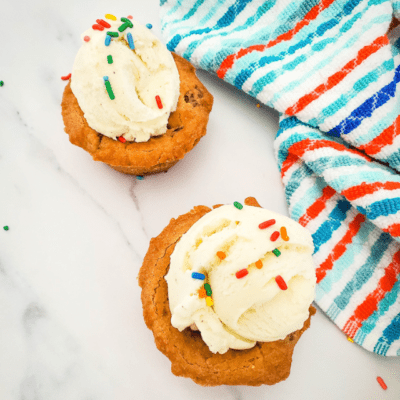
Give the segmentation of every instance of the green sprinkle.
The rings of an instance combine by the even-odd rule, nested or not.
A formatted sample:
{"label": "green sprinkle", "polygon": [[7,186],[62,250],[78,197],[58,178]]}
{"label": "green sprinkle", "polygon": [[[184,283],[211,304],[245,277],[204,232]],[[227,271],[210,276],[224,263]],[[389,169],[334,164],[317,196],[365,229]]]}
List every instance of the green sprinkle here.
{"label": "green sprinkle", "polygon": [[112,64],[113,62],[113,60],[112,55],[108,55],[107,58],[108,64]]}
{"label": "green sprinkle", "polygon": [[110,83],[109,80],[105,80],[104,82],[106,87],[107,92],[111,100],[114,100],[115,99],[115,95],[114,94]]}
{"label": "green sprinkle", "polygon": [[133,27],[133,23],[127,18],[123,17],[122,16],[121,21],[128,25],[129,28],[132,28]]}
{"label": "green sprinkle", "polygon": [[277,249],[275,249],[272,251],[276,257],[279,257],[281,254],[281,252]]}
{"label": "green sprinkle", "polygon": [[108,35],[112,37],[119,37],[119,33],[118,32],[114,32],[108,31],[107,34]]}
{"label": "green sprinkle", "polygon": [[207,283],[204,284],[204,289],[206,290],[207,296],[211,296],[212,295],[212,291],[210,285]]}
{"label": "green sprinkle", "polygon": [[238,202],[234,202],[233,204],[237,209],[241,210],[243,207],[243,205],[242,204]]}
{"label": "green sprinkle", "polygon": [[129,25],[126,23],[122,24],[122,25],[118,27],[118,31],[121,32],[122,32],[128,28],[129,28]]}
{"label": "green sprinkle", "polygon": [[9,226],[5,226],[2,228],[6,231],[10,230],[9,229]]}
{"label": "green sprinkle", "polygon": [[4,86],[4,81],[1,80],[0,83],[0,87]]}

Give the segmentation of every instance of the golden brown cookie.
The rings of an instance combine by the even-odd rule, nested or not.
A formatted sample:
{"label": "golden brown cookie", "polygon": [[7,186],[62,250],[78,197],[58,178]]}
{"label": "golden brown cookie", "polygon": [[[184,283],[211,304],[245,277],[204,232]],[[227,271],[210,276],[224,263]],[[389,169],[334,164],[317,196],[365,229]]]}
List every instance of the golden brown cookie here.
{"label": "golden brown cookie", "polygon": [[[200,333],[189,328],[181,332],[171,325],[171,313],[169,308],[167,283],[164,278],[169,269],[170,257],[177,243],[183,234],[187,232],[194,223],[211,210],[205,206],[197,206],[187,213],[175,219],[171,219],[170,223],[157,237],[152,239],[139,274],[139,284],[142,288],[142,299],[144,319],[149,329],[152,330],[157,348],[170,359],[172,372],[178,376],[189,377],[202,386],[231,385],[245,385],[258,386],[264,384],[272,385],[289,377],[293,350],[302,333],[310,326],[310,318],[316,311],[314,307],[310,306],[310,316],[305,322],[303,328],[290,334],[283,340],[269,342],[257,343],[254,348],[246,350],[230,350],[224,354],[213,354],[202,340]],[[246,205],[259,206],[256,200],[250,197],[245,200]]]}
{"label": "golden brown cookie", "polygon": [[187,61],[172,52],[180,77],[180,94],[176,111],[171,113],[167,127],[167,132],[163,135],[151,138],[148,142],[121,142],[107,137],[89,127],[76,98],[71,90],[69,82],[64,91],[62,102],[62,114],[65,126],[65,131],[69,136],[70,142],[82,148],[90,153],[94,160],[104,162],[120,172],[136,175],[143,175],[166,171],[180,160],[197,144],[201,137],[205,135],[209,116],[213,103],[213,97],[196,76],[194,67]]}

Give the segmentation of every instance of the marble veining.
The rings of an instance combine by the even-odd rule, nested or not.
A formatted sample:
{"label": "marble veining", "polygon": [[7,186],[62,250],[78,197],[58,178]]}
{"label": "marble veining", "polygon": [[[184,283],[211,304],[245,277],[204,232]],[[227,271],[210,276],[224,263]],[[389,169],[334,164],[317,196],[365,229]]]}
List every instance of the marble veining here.
{"label": "marble veining", "polygon": [[[60,105],[65,82],[59,78],[69,73],[81,41],[80,34],[108,11],[116,15],[132,15],[144,24],[152,22],[154,32],[161,37],[157,0],[110,3],[103,0],[58,2],[21,0],[2,4],[0,78],[4,83],[0,93],[0,400],[44,400],[219,399],[223,400],[270,399],[398,399],[400,395],[400,359],[375,356],[348,342],[342,333],[319,311],[312,321],[312,325],[295,348],[291,375],[288,380],[272,387],[229,387],[203,388],[184,378],[177,378],[171,373],[169,360],[156,349],[151,333],[144,324],[137,275],[151,238],[159,234],[168,222],[199,204],[209,205],[242,201],[249,195],[255,196],[263,206],[287,215],[283,189],[273,153],[273,142],[278,126],[276,113],[265,107],[257,108],[254,100],[207,73],[199,71],[198,75],[215,97],[207,134],[187,156],[167,173],[147,177],[142,181],[119,173],[94,160],[82,150],[70,144],[63,128]],[[379,374],[387,382],[388,390],[384,393],[375,380]]]}

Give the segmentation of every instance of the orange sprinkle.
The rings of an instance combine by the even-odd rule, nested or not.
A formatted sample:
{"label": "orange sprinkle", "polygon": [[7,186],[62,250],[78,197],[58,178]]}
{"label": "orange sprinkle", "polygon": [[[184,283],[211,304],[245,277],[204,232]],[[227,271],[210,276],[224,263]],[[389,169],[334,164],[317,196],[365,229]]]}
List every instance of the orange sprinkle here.
{"label": "orange sprinkle", "polygon": [[220,260],[224,260],[226,258],[226,254],[224,252],[220,251],[219,251],[216,253],[217,255],[220,259]]}
{"label": "orange sprinkle", "polygon": [[255,266],[259,269],[261,269],[263,266],[263,264],[261,260],[257,260],[259,261],[256,261]]}
{"label": "orange sprinkle", "polygon": [[382,388],[383,390],[387,390],[387,386],[381,377],[377,376],[379,377],[376,378],[378,382]]}
{"label": "orange sprinkle", "polygon": [[206,298],[207,296],[206,289],[205,291],[204,287],[203,287],[199,289],[198,293],[200,298]]}
{"label": "orange sprinkle", "polygon": [[257,108],[260,108],[260,104],[257,104]]}
{"label": "orange sprinkle", "polygon": [[285,241],[288,241],[289,239],[288,235],[287,237],[287,232],[286,227],[281,227],[280,231],[282,239]]}

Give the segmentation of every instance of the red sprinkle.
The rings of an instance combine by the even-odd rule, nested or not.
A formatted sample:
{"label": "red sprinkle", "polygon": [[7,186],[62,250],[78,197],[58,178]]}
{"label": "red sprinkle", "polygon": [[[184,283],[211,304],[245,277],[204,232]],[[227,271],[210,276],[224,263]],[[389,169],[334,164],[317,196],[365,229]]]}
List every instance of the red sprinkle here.
{"label": "red sprinkle", "polygon": [[84,40],[85,42],[89,42],[90,41],[90,37],[88,36],[84,36]]}
{"label": "red sprinkle", "polygon": [[110,28],[112,26],[109,23],[101,19],[97,19],[96,22],[100,25],[106,28]]}
{"label": "red sprinkle", "polygon": [[378,382],[382,388],[383,390],[387,390],[387,386],[381,377],[377,376],[379,377],[376,378]]}
{"label": "red sprinkle", "polygon": [[93,26],[92,24],[92,28],[95,30],[103,31],[104,29],[104,27],[103,26],[98,24],[94,24]]}
{"label": "red sprinkle", "polygon": [[276,232],[273,232],[270,238],[270,240],[274,242],[275,241],[278,239],[279,235],[280,235],[278,231],[274,231]]}
{"label": "red sprinkle", "polygon": [[128,15],[127,18],[129,19],[133,19],[133,16],[132,15]]}
{"label": "red sprinkle", "polygon": [[126,140],[123,136],[119,136],[121,137],[118,137],[118,139],[121,143],[125,143],[126,141]]}
{"label": "red sprinkle", "polygon": [[159,109],[162,109],[163,107],[163,106],[160,96],[156,95],[158,96],[155,96],[156,101]]}
{"label": "red sprinkle", "polygon": [[287,285],[283,278],[279,275],[278,274],[275,278],[275,280],[277,284],[281,290],[287,290]]}
{"label": "red sprinkle", "polygon": [[266,221],[259,224],[259,228],[261,229],[265,229],[275,224],[277,222],[273,219]]}
{"label": "red sprinkle", "polygon": [[237,279],[240,279],[244,277],[248,274],[248,270],[246,268],[241,270],[237,272],[236,271],[236,275]]}
{"label": "red sprinkle", "polygon": [[65,76],[62,76],[61,79],[67,81],[65,80],[69,80],[71,77],[71,73]]}

